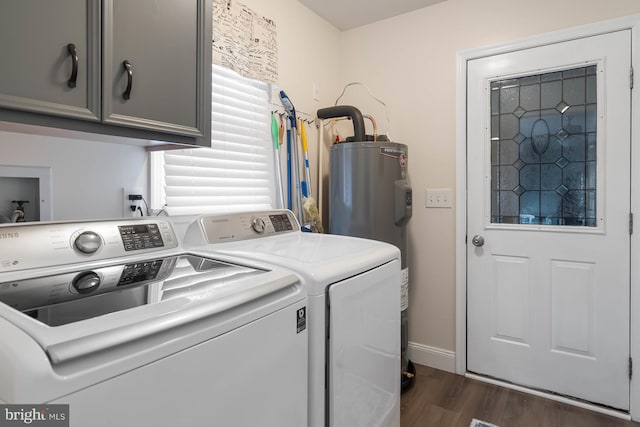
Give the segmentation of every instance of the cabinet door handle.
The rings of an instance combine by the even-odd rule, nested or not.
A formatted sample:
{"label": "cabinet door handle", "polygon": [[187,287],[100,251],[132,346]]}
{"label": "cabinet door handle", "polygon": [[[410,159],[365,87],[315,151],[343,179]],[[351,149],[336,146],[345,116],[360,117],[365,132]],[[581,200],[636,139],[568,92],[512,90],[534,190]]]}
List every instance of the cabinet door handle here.
{"label": "cabinet door handle", "polygon": [[76,45],[71,43],[67,45],[67,48],[72,60],[72,71],[67,83],[69,88],[75,88],[77,79],[78,67],[78,62],[79,62]]}
{"label": "cabinet door handle", "polygon": [[130,99],[131,90],[132,88],[133,78],[133,74],[131,64],[128,60],[123,61],[123,66],[127,74],[127,86],[123,94],[123,99],[128,100]]}

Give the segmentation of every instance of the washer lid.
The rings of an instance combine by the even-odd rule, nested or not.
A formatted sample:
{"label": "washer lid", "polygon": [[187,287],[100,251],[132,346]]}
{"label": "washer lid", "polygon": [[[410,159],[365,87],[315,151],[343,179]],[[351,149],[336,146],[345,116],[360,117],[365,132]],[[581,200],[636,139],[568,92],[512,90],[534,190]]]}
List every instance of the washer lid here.
{"label": "washer lid", "polygon": [[[41,275],[31,277],[19,278],[15,275],[7,277],[0,274],[0,301],[17,310],[25,312],[47,307],[63,314],[61,318],[66,323],[158,301],[215,288],[230,288],[231,283],[242,278],[251,276],[258,277],[265,273],[265,269],[259,269],[189,254],[148,259],[125,259],[122,263],[104,265],[90,263],[68,268],[62,273]],[[126,303],[110,302],[107,294],[120,293],[145,285],[143,296],[147,287],[158,295],[151,299],[128,296]],[[54,318],[38,316],[38,319],[51,326],[56,326],[63,323]],[[102,303],[91,304],[100,295]],[[70,314],[82,312],[84,317],[80,318]]]}
{"label": "washer lid", "polygon": [[[296,275],[276,268],[270,270],[255,268],[228,260],[223,262],[191,254],[183,254],[173,261],[173,269],[168,276],[144,285],[148,287],[147,299],[134,307],[113,305],[112,310],[75,319],[74,311],[83,312],[78,306],[118,293],[113,292],[51,306],[62,316],[72,317],[72,322],[49,322],[52,326],[0,302],[0,317],[9,321],[30,335],[46,353],[53,365],[60,364],[145,340],[164,342],[162,335],[179,328],[184,331],[202,328],[206,324],[214,336],[228,332],[229,328],[241,326],[229,320],[240,316],[242,325],[263,316],[255,307],[270,307],[273,311],[306,297]],[[132,292],[143,286],[129,288]],[[45,317],[51,315],[45,311]]]}

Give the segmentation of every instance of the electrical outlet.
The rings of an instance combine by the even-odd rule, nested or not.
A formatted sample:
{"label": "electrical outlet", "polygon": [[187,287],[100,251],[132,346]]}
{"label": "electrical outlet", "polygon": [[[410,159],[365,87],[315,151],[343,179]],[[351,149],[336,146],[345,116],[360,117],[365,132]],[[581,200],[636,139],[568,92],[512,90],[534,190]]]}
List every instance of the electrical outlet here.
{"label": "electrical outlet", "polygon": [[320,101],[320,98],[319,87],[315,81],[312,85],[312,96],[314,101]]}
{"label": "electrical outlet", "polygon": [[425,208],[452,208],[453,204],[453,196],[452,189],[445,188],[441,189],[425,189]]}
{"label": "electrical outlet", "polygon": [[136,217],[140,216],[140,212],[137,207],[140,207],[144,212],[144,208],[142,200],[130,200],[128,195],[142,195],[142,188],[133,188],[121,187],[122,213],[122,218]]}

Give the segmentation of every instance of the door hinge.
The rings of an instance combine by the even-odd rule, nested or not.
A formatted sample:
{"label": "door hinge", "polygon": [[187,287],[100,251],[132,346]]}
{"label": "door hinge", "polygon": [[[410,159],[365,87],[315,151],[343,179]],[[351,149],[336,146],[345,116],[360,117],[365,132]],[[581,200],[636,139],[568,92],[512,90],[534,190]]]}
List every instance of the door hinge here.
{"label": "door hinge", "polygon": [[629,234],[632,235],[633,233],[633,225],[634,220],[633,217],[633,213],[630,213],[629,216]]}
{"label": "door hinge", "polygon": [[633,370],[632,359],[633,358],[629,357],[629,363],[628,367],[629,379],[632,379]]}
{"label": "door hinge", "polygon": [[634,71],[633,66],[630,70],[630,89],[633,89],[634,87]]}

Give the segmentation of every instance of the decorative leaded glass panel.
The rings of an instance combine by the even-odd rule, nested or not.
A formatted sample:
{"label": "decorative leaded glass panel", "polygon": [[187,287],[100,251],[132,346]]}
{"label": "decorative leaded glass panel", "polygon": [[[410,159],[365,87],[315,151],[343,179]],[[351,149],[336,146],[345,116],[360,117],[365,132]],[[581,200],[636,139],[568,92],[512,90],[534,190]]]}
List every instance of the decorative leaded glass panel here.
{"label": "decorative leaded glass panel", "polygon": [[496,81],[491,83],[491,223],[566,225],[596,227],[596,125],[597,121],[596,80],[596,65]]}

